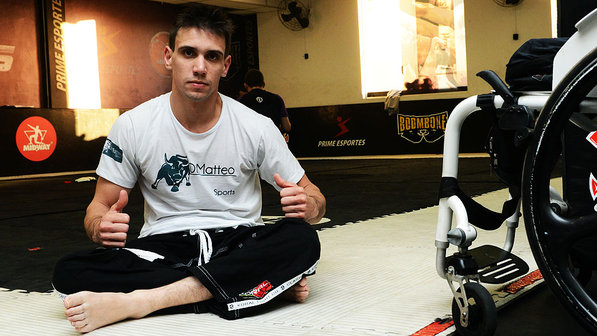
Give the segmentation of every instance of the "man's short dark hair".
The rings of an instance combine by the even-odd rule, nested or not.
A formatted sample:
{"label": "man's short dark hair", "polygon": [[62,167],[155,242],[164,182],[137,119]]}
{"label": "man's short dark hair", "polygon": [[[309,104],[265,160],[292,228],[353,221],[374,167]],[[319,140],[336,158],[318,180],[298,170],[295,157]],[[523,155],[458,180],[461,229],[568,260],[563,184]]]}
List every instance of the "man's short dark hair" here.
{"label": "man's short dark hair", "polygon": [[250,87],[262,87],[265,85],[264,81],[264,77],[262,73],[259,70],[255,69],[249,69],[245,76],[244,82]]}
{"label": "man's short dark hair", "polygon": [[230,51],[231,36],[234,30],[234,25],[224,10],[220,8],[201,5],[193,5],[191,4],[184,7],[182,11],[177,15],[175,21],[170,30],[169,43],[170,48],[174,51],[175,45],[176,35],[181,28],[196,28],[213,33],[224,38],[225,40],[226,56]]}

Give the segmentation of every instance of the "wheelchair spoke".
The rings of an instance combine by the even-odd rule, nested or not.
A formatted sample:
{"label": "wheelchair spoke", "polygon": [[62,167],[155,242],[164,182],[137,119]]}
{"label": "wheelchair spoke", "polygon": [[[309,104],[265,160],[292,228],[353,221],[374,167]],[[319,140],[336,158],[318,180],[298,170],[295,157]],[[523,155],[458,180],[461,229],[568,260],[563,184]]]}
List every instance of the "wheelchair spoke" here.
{"label": "wheelchair spoke", "polygon": [[575,218],[563,218],[559,217],[552,212],[543,215],[543,220],[546,224],[542,228],[548,237],[547,239],[557,244],[560,248],[564,248],[566,249],[579,240],[587,237],[588,236],[597,235],[597,214],[586,215]]}
{"label": "wheelchair spoke", "polygon": [[597,234],[597,214],[593,214],[589,215],[583,216],[570,220],[568,220],[560,225],[559,230],[561,234],[568,235],[568,240],[573,243],[580,239],[588,236]]}

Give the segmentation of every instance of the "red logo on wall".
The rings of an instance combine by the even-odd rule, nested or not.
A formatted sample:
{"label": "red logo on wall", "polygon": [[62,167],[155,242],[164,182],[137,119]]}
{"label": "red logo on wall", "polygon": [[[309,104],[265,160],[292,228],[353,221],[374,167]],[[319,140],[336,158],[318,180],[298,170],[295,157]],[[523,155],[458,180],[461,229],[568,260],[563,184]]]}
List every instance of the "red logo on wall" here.
{"label": "red logo on wall", "polygon": [[346,125],[347,122],[351,120],[351,118],[345,119],[344,119],[340,116],[337,117],[338,124],[336,125],[340,128],[340,132],[339,133],[335,135],[335,137],[339,137],[339,136],[349,132],[349,130],[347,126]]}
{"label": "red logo on wall", "polygon": [[21,123],[17,129],[16,136],[16,144],[19,150],[24,157],[32,161],[42,161],[51,156],[55,149],[57,141],[56,131],[51,123],[42,117],[34,116],[26,119]]}

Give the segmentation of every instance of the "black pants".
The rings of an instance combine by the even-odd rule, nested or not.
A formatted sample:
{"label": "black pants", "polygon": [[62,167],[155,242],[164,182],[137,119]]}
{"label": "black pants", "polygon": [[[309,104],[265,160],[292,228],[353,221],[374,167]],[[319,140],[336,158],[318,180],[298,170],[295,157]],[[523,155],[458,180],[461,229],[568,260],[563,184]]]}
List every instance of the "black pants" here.
{"label": "black pants", "polygon": [[[85,290],[97,292],[130,292],[137,289],[150,289],[166,285],[190,276],[196,276],[215,298],[209,301],[169,308],[157,313],[202,312],[211,312],[229,320],[252,315],[264,308],[264,304],[299,281],[302,276],[314,274],[316,265],[320,255],[320,246],[317,234],[306,222],[296,219],[283,219],[275,224],[262,226],[233,228],[220,230],[206,230],[211,238],[214,247],[210,262],[197,266],[200,245],[198,236],[183,232],[149,236],[127,242],[126,248],[101,248],[75,253],[59,260],[54,271],[53,284],[57,291],[64,294],[70,294]],[[150,261],[142,258],[128,249],[150,251],[164,257]]]}

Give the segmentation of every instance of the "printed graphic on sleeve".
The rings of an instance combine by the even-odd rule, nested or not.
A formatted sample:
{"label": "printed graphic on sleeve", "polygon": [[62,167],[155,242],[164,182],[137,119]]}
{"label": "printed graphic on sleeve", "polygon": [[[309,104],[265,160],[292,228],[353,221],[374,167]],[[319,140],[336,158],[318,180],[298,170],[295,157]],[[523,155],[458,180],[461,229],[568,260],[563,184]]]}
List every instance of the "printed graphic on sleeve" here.
{"label": "printed graphic on sleeve", "polygon": [[50,157],[56,148],[57,140],[56,132],[53,126],[49,121],[42,117],[34,116],[24,120],[17,129],[16,136],[16,144],[19,150],[24,157],[32,161],[43,161]]}
{"label": "printed graphic on sleeve", "polygon": [[102,153],[113,159],[118,163],[122,163],[123,156],[123,152],[119,147],[119,146],[114,143],[109,139],[106,139],[106,141],[104,145]]}

